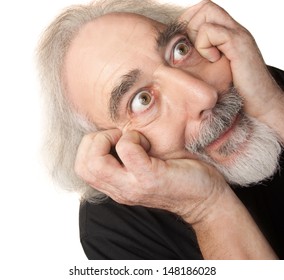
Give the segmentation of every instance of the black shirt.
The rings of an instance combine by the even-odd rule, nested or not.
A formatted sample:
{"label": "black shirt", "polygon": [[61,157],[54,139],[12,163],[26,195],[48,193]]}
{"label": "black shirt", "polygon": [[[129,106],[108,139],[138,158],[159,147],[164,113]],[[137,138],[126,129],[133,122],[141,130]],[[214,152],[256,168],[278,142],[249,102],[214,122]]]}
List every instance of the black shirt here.
{"label": "black shirt", "polygon": [[[121,205],[108,198],[106,201],[100,204],[93,204],[86,202],[82,203],[80,207],[80,237],[83,248],[88,259],[143,259],[147,260],[178,259],[203,259],[197,243],[195,234],[191,227],[176,215],[163,210],[153,209],[137,206],[129,206]],[[284,154],[283,152],[280,161],[281,170],[269,181],[265,181],[254,186],[243,188],[238,188],[234,190],[237,195],[246,207],[280,259],[284,259]],[[284,86],[284,72],[275,68],[270,67],[269,69],[276,80],[283,89]]]}

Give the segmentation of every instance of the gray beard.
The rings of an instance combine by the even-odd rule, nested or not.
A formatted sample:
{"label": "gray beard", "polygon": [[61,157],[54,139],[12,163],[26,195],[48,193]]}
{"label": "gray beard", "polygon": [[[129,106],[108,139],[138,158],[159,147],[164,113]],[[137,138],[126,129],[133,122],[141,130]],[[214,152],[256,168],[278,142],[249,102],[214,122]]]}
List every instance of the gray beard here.
{"label": "gray beard", "polygon": [[[281,152],[281,146],[276,135],[269,127],[255,119],[248,116],[242,112],[243,104],[242,99],[237,92],[235,88],[231,88],[229,91],[222,94],[211,114],[203,123],[197,137],[190,139],[186,145],[186,149],[190,152],[197,155],[200,159],[214,166],[226,179],[231,184],[236,185],[247,186],[251,184],[259,182],[272,176],[278,168],[279,157]],[[232,135],[229,140],[216,150],[218,154],[224,157],[228,157],[228,162],[222,164],[213,159],[210,155],[206,153],[205,148],[227,130],[232,124],[237,116],[239,118],[237,126],[235,127]],[[242,150],[242,143],[245,143],[245,148]]]}

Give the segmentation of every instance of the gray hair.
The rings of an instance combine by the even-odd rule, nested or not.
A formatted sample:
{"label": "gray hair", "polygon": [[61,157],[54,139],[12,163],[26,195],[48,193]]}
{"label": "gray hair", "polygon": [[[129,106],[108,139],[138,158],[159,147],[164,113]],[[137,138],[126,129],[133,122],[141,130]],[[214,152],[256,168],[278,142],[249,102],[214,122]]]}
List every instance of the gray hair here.
{"label": "gray hair", "polygon": [[74,173],[74,163],[78,146],[83,136],[88,133],[97,131],[95,124],[91,123],[87,118],[76,113],[67,99],[62,76],[64,60],[70,44],[82,26],[98,17],[115,12],[123,12],[139,14],[160,22],[166,24],[170,23],[178,17],[185,8],[162,4],[148,0],[98,0],[86,5],[75,5],[68,8],[61,13],[49,26],[43,34],[38,46],[37,53],[38,68],[43,92],[43,104],[45,111],[44,142],[43,147],[44,158],[49,172],[53,179],[65,189],[79,193],[82,200],[86,200],[92,202],[98,202],[106,196],[99,192],[87,184]]}

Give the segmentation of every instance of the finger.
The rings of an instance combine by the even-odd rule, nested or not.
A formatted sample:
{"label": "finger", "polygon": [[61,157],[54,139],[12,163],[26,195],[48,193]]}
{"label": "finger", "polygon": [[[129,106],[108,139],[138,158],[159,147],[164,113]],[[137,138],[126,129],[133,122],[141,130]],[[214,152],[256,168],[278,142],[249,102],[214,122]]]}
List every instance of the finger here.
{"label": "finger", "polygon": [[201,3],[193,7],[193,11],[191,7],[181,15],[180,18],[181,21],[186,21],[188,29],[188,35],[192,43],[196,44],[195,43],[196,38],[200,28],[204,23],[211,23],[220,25],[224,26],[228,28],[233,28],[238,25],[233,19],[225,10],[214,3],[210,1],[202,1]]}
{"label": "finger", "polygon": [[90,148],[93,157],[104,156],[110,154],[111,148],[115,146],[123,133],[119,130],[117,129],[113,129],[111,130],[107,130],[97,133],[90,138],[91,145]]}
{"label": "finger", "polygon": [[[111,179],[115,179],[120,176],[122,172],[122,168],[120,164],[115,157],[110,154],[111,147],[115,145],[122,134],[119,130],[115,129],[96,133],[87,135],[84,137],[79,146],[75,161],[75,171],[77,175],[81,177],[85,181],[94,185],[97,181],[111,182]],[[118,173],[114,173],[115,170]]]}
{"label": "finger", "polygon": [[111,147],[115,145],[122,133],[117,129],[112,130],[108,130],[100,132],[92,133],[84,136],[78,148],[75,161],[75,172],[80,176],[84,176],[86,172],[90,163],[93,163],[93,161],[97,161],[100,157],[105,157],[109,160],[114,162],[112,163],[115,164],[114,160],[106,155],[109,155]]}
{"label": "finger", "polygon": [[116,145],[116,150],[124,166],[116,168],[113,164],[109,170],[105,170],[104,166],[108,156],[100,157],[95,162],[95,171],[93,166],[91,174],[97,173],[97,169],[101,173],[93,177],[96,181],[92,186],[110,197],[117,202],[130,205],[136,204],[139,199],[139,188],[135,190],[138,182],[142,181],[137,179],[137,177],[141,178],[141,173],[146,183],[148,178],[145,178],[145,174],[151,174],[151,160],[147,154],[150,149],[150,144],[146,138],[141,134],[135,131],[127,131],[120,138]]}
{"label": "finger", "polygon": [[110,155],[106,155],[105,157],[95,158],[95,159],[88,157],[83,161],[76,163],[76,171],[77,175],[90,185],[96,189],[104,193],[108,192],[109,193],[116,193],[120,191],[124,186],[127,178],[127,174],[125,170],[119,163],[119,162]]}
{"label": "finger", "polygon": [[220,57],[220,51],[231,61],[235,59],[240,56],[239,52],[240,52],[242,48],[241,44],[242,40],[241,41],[242,35],[234,30],[229,29],[225,27],[216,24],[208,23],[203,24],[198,33],[195,44],[195,47],[200,54],[202,56],[213,62],[217,61]]}
{"label": "finger", "polygon": [[134,174],[139,174],[142,172],[149,172],[151,168],[151,159],[146,152],[150,150],[150,144],[146,138],[141,134],[135,131],[128,131],[122,135],[116,146],[116,149],[118,154],[125,166],[128,171]]}
{"label": "finger", "polygon": [[218,25],[209,23],[204,23],[206,24],[203,24],[198,33],[195,43],[195,47],[199,54],[203,57],[211,62],[215,62],[219,60],[221,57],[220,49],[225,49],[221,47],[228,42],[230,38],[228,29]]}

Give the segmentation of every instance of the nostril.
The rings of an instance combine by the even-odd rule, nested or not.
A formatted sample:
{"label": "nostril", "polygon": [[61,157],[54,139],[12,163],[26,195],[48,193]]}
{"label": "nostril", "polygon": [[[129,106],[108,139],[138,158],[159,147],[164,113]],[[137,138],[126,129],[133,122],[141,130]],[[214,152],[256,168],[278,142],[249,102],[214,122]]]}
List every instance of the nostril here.
{"label": "nostril", "polygon": [[201,120],[204,120],[208,118],[212,113],[212,109],[205,109],[207,110],[202,110],[200,113]]}

